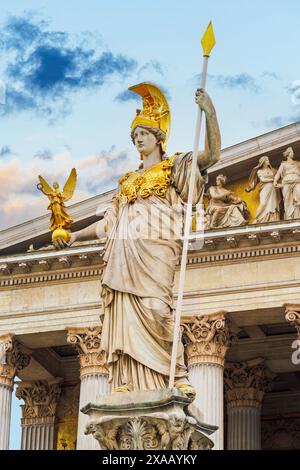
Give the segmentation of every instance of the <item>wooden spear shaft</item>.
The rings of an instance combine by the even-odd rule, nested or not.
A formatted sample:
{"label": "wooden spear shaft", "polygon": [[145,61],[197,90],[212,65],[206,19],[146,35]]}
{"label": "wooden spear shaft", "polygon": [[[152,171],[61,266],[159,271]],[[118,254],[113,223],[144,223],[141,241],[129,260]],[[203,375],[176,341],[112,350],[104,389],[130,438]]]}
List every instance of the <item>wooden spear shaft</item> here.
{"label": "wooden spear shaft", "polygon": [[[190,238],[190,231],[192,215],[192,205],[195,182],[196,167],[199,148],[200,136],[202,121],[202,117],[203,113],[199,106],[198,108],[196,126],[192,160],[187,206],[185,215],[184,228],[184,233],[179,281],[179,285],[176,309],[172,351],[169,381],[169,388],[174,387],[177,354],[180,330],[180,322],[182,310],[184,288],[189,240]],[[200,88],[205,89],[206,83],[209,53],[204,49],[202,72]],[[206,32],[212,27],[210,23]],[[212,48],[214,44],[214,36],[213,39],[213,43]]]}

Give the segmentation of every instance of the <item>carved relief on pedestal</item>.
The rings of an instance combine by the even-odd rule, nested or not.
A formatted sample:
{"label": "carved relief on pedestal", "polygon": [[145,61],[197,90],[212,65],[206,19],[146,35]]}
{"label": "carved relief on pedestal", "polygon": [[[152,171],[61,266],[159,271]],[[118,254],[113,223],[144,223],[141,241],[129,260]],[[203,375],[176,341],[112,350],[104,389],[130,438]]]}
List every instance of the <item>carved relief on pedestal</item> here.
{"label": "carved relief on pedestal", "polygon": [[231,332],[229,322],[226,317],[226,312],[220,312],[214,315],[196,316],[183,325],[184,330],[183,337],[185,344],[185,349],[188,368],[195,364],[204,363],[213,363],[219,365],[224,366],[225,357],[226,353],[234,338],[234,334]]}
{"label": "carved relief on pedestal", "polygon": [[250,215],[246,202],[225,187],[227,180],[226,176],[219,174],[216,178],[216,186],[210,186],[208,190],[209,199],[210,199],[205,215],[206,223],[206,230],[217,228],[240,226],[246,224]]}
{"label": "carved relief on pedestal", "polygon": [[260,408],[265,393],[268,388],[271,381],[274,377],[274,374],[267,370],[264,364],[264,360],[259,358],[250,361],[231,363],[226,364],[224,375],[225,393],[227,408],[230,408],[242,406],[248,406]]}
{"label": "carved relief on pedestal", "polygon": [[21,405],[22,409],[22,425],[39,424],[43,424],[54,423],[57,405],[61,391],[61,387],[60,385],[61,379],[58,380],[51,384],[46,381],[24,382],[19,382],[16,392],[17,398],[25,400],[25,404]]}
{"label": "carved relief on pedestal", "polygon": [[0,336],[0,385],[4,385],[9,387],[13,387],[13,380],[16,374],[23,369],[29,365],[30,361],[30,357],[29,350],[21,345],[15,338],[13,334],[9,333]]}
{"label": "carved relief on pedestal", "polygon": [[206,450],[210,449],[211,444],[207,438],[196,431],[195,423],[187,418],[173,416],[169,417],[167,415],[162,417],[141,417],[113,419],[109,421],[109,427],[105,427],[105,423],[92,423],[87,426],[86,434],[92,434],[99,443],[101,450]]}
{"label": "carved relief on pedestal", "polygon": [[91,374],[102,374],[107,375],[108,373],[106,366],[105,356],[105,352],[101,350],[101,339],[102,325],[94,327],[74,327],[66,328],[68,334],[67,341],[71,344],[75,346],[79,353],[80,367],[80,373],[81,377]]}

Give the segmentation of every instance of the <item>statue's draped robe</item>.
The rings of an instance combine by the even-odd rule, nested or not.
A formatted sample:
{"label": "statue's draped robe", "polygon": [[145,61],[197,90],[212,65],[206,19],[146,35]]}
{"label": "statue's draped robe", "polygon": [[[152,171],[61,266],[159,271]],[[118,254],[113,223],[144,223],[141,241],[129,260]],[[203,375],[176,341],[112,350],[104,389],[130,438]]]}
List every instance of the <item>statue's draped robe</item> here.
{"label": "statue's draped robe", "polygon": [[50,227],[49,227],[52,231],[59,227],[67,229],[70,228],[73,222],[72,218],[68,214],[65,207],[64,203],[64,199],[61,194],[61,193],[53,191],[51,194],[50,204],[47,209],[51,211]]}
{"label": "statue's draped robe", "polygon": [[[104,305],[102,339],[102,347],[106,352],[110,378],[114,388],[126,384],[136,390],[160,388],[167,386],[170,367],[174,321],[173,291],[175,268],[181,252],[182,242],[180,238],[183,230],[183,201],[187,203],[192,153],[176,155],[172,170],[172,182],[168,189],[165,197],[151,196],[143,198],[138,195],[134,203],[114,199],[104,216],[107,222],[107,241],[104,259],[105,267],[102,279],[102,297]],[[187,371],[184,363],[183,346],[180,340],[177,359],[176,374],[176,382],[186,383]],[[202,199],[206,173],[197,167],[193,203],[197,203]],[[143,169],[137,172],[143,175]]]}
{"label": "statue's draped robe", "polygon": [[264,223],[276,221],[280,221],[280,193],[279,189],[275,188],[273,183],[274,179],[274,174],[277,174],[275,169],[268,168],[263,170],[257,170],[258,177],[262,176],[270,179],[270,181],[261,183],[259,185],[259,189],[260,203],[255,215],[254,223]]}
{"label": "statue's draped robe", "polygon": [[295,219],[300,218],[300,161],[294,161],[293,166],[289,165],[285,162],[281,164],[278,171],[281,170],[282,186],[282,191],[284,203],[285,219]]}

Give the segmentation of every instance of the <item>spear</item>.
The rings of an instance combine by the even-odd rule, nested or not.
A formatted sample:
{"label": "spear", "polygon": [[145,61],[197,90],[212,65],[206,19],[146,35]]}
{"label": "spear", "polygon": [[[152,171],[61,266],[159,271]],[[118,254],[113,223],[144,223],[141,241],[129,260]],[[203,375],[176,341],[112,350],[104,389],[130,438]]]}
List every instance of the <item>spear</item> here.
{"label": "spear", "polygon": [[[173,388],[174,384],[176,364],[180,327],[180,321],[182,309],[183,297],[186,269],[188,246],[192,215],[192,204],[195,182],[195,176],[199,146],[201,126],[202,122],[202,110],[198,107],[195,135],[194,142],[189,188],[187,205],[187,209],[185,214],[184,231],[182,254],[179,281],[179,286],[176,310],[171,361],[169,383],[169,388]],[[205,89],[207,74],[207,66],[210,53],[215,44],[215,39],[212,22],[210,22],[203,36],[201,41],[203,52],[203,62],[200,88]]]}

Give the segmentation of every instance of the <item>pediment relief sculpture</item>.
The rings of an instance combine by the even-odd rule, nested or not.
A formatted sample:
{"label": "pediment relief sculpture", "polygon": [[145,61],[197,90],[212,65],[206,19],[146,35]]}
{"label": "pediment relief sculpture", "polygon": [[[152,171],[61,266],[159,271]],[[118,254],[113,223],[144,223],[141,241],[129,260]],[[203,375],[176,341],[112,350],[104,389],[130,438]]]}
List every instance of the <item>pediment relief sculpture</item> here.
{"label": "pediment relief sculpture", "polygon": [[300,162],[294,158],[294,152],[292,147],[288,147],[283,153],[283,160],[279,167],[274,179],[274,184],[276,188],[281,188],[284,204],[284,220],[300,218]]}
{"label": "pediment relief sculpture", "polygon": [[267,156],[262,156],[259,160],[258,165],[254,167],[250,174],[249,185],[245,190],[247,192],[252,192],[258,185],[259,189],[259,197],[260,201],[255,216],[253,223],[264,223],[278,221],[280,220],[280,204],[281,198],[280,191],[274,184],[274,179],[277,171],[271,165]]}
{"label": "pediment relief sculpture", "polygon": [[216,178],[216,186],[210,186],[208,190],[209,202],[205,215],[206,221],[206,229],[210,229],[226,227],[231,227],[245,225],[249,219],[250,213],[246,203],[239,197],[238,197],[231,191],[225,187],[228,178],[220,173]]}

